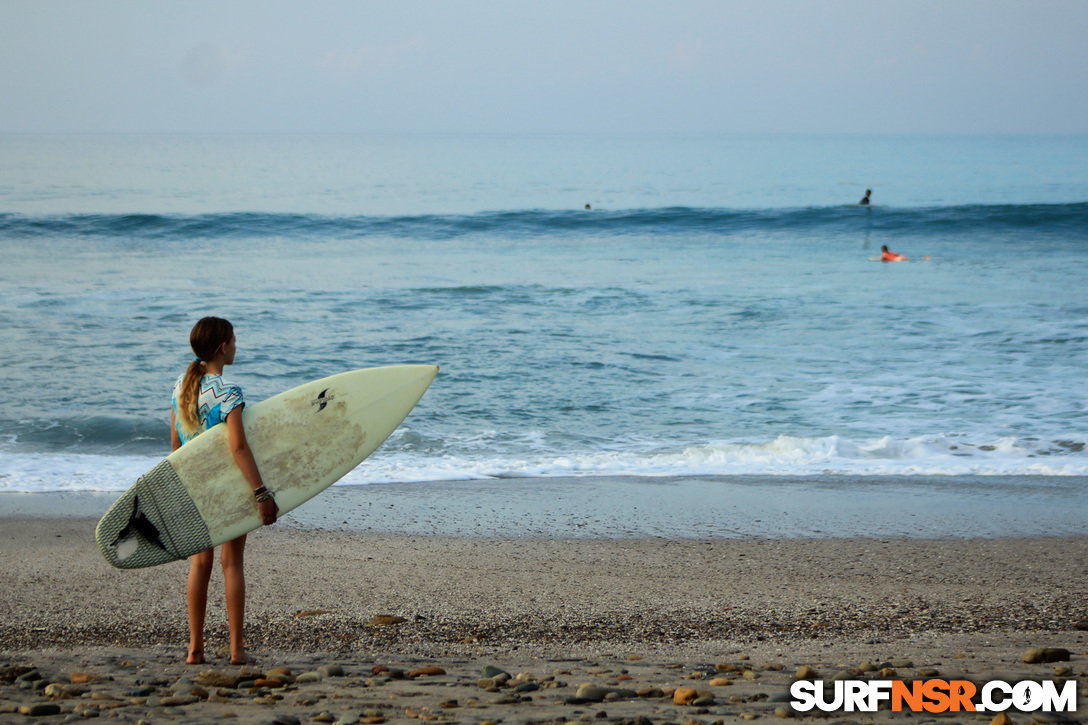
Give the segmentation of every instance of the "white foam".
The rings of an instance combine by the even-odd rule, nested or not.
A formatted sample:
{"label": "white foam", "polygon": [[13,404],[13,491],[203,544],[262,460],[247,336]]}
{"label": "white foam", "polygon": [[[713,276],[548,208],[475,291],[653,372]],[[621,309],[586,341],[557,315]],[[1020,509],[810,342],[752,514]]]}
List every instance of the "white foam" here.
{"label": "white foam", "polygon": [[158,462],[159,458],[140,456],[116,456],[81,454],[48,454],[44,453],[24,454],[0,453],[0,492],[124,491]]}
{"label": "white foam", "polygon": [[[468,446],[451,440],[442,452],[422,453],[393,446],[380,451],[345,477],[341,483],[354,485],[422,481],[582,476],[709,476],[756,475],[809,476],[832,475],[895,476],[1088,476],[1088,453],[1081,451],[1041,451],[1012,436],[970,443],[957,436],[937,435],[904,439],[885,437],[867,440],[851,440],[836,436],[813,438],[782,436],[766,441],[724,441],[672,448],[647,443],[587,451],[548,451],[539,438],[504,442],[475,440]],[[160,459],[147,457],[64,454],[0,454],[0,491],[50,492],[57,491],[124,491]]]}

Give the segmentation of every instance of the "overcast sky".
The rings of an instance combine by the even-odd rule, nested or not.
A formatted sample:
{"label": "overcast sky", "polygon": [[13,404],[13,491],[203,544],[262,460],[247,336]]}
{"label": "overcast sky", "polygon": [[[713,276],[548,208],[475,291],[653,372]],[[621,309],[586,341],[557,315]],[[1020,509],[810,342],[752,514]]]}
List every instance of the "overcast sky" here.
{"label": "overcast sky", "polygon": [[888,0],[807,2],[779,0],[679,0],[311,1],[0,0],[0,132],[1029,132],[1088,132],[1088,0]]}

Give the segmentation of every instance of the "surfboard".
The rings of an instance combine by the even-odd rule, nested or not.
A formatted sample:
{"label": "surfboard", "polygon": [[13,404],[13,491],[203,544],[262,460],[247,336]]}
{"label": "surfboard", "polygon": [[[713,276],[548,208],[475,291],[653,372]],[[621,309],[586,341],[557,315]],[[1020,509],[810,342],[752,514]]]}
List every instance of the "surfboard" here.
{"label": "surfboard", "polygon": [[[437,365],[401,365],[354,370],[308,383],[242,409],[245,434],[267,489],[274,493],[281,517],[332,485],[376,450],[409,414],[437,375]],[[107,562],[118,568],[141,568],[183,559],[261,527],[252,489],[233,459],[226,425],[220,424],[198,435],[146,473],[114,503],[96,527],[96,541]]]}

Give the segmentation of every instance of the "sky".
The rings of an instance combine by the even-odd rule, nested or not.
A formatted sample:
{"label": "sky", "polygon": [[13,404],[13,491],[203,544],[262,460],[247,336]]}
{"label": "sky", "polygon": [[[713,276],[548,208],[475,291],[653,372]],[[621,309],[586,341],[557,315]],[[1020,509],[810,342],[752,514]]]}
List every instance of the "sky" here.
{"label": "sky", "polygon": [[825,0],[579,0],[317,1],[255,0],[0,0],[0,133],[840,133],[1088,133],[1088,3],[1083,0]]}

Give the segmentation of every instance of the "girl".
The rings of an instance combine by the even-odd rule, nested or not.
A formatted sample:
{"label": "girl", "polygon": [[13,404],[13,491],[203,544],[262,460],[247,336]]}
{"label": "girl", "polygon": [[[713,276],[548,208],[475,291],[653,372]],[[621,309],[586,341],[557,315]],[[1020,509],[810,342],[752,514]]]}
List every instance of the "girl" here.
{"label": "girl", "polygon": [[[196,358],[174,386],[171,416],[172,450],[176,450],[200,433],[222,422],[226,423],[233,457],[254,492],[255,505],[265,526],[276,522],[278,508],[271,493],[266,490],[246,438],[241,415],[244,404],[241,388],[222,379],[223,367],[234,363],[236,342],[231,323],[221,318],[205,317],[197,322],[190,333],[190,343]],[[245,653],[243,631],[245,596],[243,557],[246,535],[222,544],[221,561],[225,578],[225,589],[230,637],[231,664],[244,664],[252,660]],[[208,587],[214,560],[214,549],[209,549],[191,557],[187,591],[190,636],[187,663],[200,664],[204,662],[204,629]]]}

